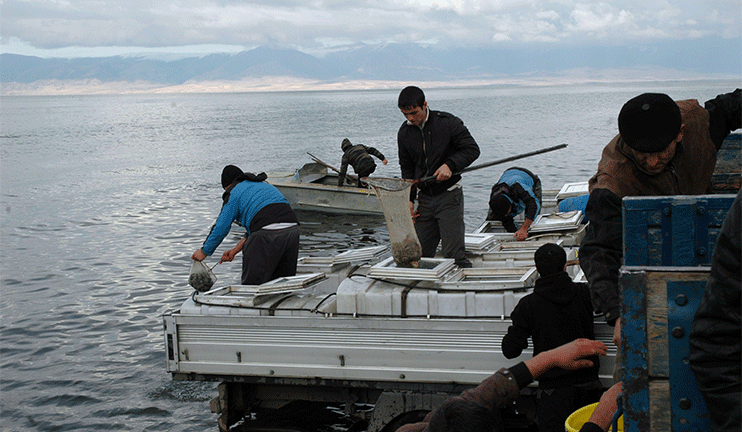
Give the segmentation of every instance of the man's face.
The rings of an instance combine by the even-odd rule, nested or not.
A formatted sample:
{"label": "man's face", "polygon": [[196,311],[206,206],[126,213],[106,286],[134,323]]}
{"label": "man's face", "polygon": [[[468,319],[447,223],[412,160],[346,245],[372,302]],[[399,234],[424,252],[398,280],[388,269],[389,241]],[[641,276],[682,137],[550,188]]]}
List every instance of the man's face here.
{"label": "man's face", "polygon": [[657,152],[643,152],[632,149],[631,150],[636,161],[643,170],[652,174],[658,174],[662,172],[675,155],[677,147],[677,143],[682,140],[682,128],[681,131],[677,137],[664,150]]}
{"label": "man's face", "polygon": [[402,113],[410,124],[414,125],[419,126],[426,120],[427,114],[427,102],[424,102],[422,107],[409,107],[401,108]]}

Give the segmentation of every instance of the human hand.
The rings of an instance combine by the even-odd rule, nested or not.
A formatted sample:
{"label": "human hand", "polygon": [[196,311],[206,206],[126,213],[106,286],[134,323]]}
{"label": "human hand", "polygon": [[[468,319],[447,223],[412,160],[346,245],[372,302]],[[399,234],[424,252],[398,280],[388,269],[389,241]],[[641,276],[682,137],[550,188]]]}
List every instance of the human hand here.
{"label": "human hand", "polygon": [[234,257],[235,257],[237,252],[233,250],[229,250],[225,252],[224,252],[221,259],[222,262],[229,262],[233,261]]}
{"label": "human hand", "polygon": [[621,319],[620,317],[616,320],[615,324],[613,338],[613,343],[618,347],[622,346],[621,345]]}
{"label": "human hand", "polygon": [[607,347],[603,342],[581,338],[546,352],[550,357],[554,366],[569,370],[573,370],[593,366],[593,362],[585,357],[598,356],[605,356],[607,353]]}
{"label": "human hand", "polygon": [[411,216],[413,220],[419,216],[419,212],[415,210],[413,201],[411,201],[410,204],[410,208]]}
{"label": "human hand", "polygon": [[389,164],[388,163],[388,160],[387,159],[383,159],[382,163],[385,165]]}
{"label": "human hand", "polygon": [[199,249],[193,253],[191,257],[194,260],[198,261],[202,261],[206,258],[206,254],[204,253],[202,249]]}
{"label": "human hand", "polygon": [[603,430],[607,430],[611,424],[613,416],[618,407],[617,400],[622,391],[622,381],[614,385],[603,393],[597,406],[591,415],[588,421],[597,425]]}
{"label": "human hand", "polygon": [[526,240],[528,235],[527,230],[525,230],[522,228],[520,229],[514,233],[514,237],[515,237],[517,241],[522,241]]}
{"label": "human hand", "polygon": [[434,176],[436,176],[436,181],[441,182],[450,179],[453,173],[447,164],[443,164],[435,171]]}

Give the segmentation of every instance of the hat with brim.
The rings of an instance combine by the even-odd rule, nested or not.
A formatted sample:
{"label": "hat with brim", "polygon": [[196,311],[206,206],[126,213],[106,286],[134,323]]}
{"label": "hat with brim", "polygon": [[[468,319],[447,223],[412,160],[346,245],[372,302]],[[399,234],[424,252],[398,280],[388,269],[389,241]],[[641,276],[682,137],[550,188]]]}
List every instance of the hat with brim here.
{"label": "hat with brim", "polygon": [[662,151],[676,138],[680,131],[682,120],[679,107],[668,95],[659,93],[645,93],[626,101],[619,114],[618,119],[619,133],[626,144],[635,150],[649,153]]}

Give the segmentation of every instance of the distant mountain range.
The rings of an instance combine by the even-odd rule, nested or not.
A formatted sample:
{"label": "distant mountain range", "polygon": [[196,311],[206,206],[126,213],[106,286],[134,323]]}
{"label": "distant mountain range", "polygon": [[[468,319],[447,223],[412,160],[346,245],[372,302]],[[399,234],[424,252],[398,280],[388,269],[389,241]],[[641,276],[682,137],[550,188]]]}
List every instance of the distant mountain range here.
{"label": "distant mountain range", "polygon": [[[234,54],[218,54],[174,60],[165,60],[141,56],[94,58],[44,58],[7,54],[0,55],[0,83],[29,84],[45,80],[72,81],[95,80],[101,82],[146,82],[161,86],[170,86],[196,82],[233,81],[265,77],[288,77],[326,82],[359,80],[402,81],[493,80],[507,77],[558,74],[567,70],[589,69],[593,70],[651,68],[699,74],[740,75],[739,41],[719,39],[712,53],[707,48],[709,41],[692,41],[678,47],[667,43],[662,46],[571,47],[556,44],[550,49],[502,48],[441,49],[408,44],[365,45],[317,57],[292,49],[264,46]],[[719,56],[718,51],[731,54]]]}

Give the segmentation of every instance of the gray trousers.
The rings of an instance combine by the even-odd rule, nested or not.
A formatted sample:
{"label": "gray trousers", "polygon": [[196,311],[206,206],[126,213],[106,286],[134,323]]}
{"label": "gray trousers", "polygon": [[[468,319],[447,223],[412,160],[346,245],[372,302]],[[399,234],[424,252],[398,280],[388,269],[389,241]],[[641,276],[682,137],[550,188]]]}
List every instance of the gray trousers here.
{"label": "gray trousers", "polygon": [[465,226],[463,218],[464,201],[462,188],[458,187],[435,196],[422,193],[418,193],[418,209],[419,215],[415,220],[415,227],[418,238],[421,244],[423,257],[434,257],[439,243],[442,242],[442,253],[445,258],[454,258],[457,265],[472,265],[466,257],[465,246]]}

